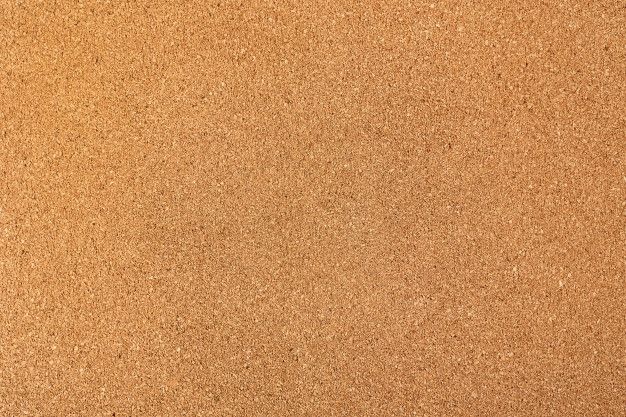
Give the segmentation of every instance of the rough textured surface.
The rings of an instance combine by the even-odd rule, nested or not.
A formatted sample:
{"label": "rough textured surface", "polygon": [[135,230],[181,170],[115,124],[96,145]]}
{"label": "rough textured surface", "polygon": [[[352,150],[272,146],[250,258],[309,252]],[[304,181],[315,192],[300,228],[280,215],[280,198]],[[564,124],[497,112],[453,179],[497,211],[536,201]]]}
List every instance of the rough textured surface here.
{"label": "rough textured surface", "polygon": [[626,7],[623,1],[500,2],[324,1],[2,1],[0,8],[0,416],[625,416],[626,287]]}

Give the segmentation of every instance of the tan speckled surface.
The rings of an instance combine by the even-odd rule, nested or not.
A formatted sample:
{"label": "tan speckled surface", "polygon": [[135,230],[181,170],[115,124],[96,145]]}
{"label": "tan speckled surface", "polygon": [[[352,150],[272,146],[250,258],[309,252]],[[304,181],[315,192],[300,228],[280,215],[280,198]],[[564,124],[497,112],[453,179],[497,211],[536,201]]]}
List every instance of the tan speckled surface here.
{"label": "tan speckled surface", "polygon": [[623,1],[481,1],[477,2],[357,1],[2,1],[0,12],[0,416],[174,416],[626,416],[626,6]]}

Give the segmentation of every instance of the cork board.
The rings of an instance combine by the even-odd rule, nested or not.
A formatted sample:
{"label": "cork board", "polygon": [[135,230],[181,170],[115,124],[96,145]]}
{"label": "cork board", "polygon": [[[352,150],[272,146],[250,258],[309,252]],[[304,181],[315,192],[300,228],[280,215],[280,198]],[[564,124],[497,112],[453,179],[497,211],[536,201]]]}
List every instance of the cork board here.
{"label": "cork board", "polygon": [[273,1],[3,1],[0,9],[0,416],[626,416],[625,336],[626,146],[626,6],[623,1]]}

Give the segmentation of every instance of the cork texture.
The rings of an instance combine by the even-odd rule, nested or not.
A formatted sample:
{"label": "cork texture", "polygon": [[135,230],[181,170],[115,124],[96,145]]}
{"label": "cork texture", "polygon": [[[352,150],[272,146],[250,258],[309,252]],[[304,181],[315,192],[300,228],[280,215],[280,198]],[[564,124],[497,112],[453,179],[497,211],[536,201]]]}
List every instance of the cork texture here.
{"label": "cork texture", "polygon": [[230,1],[57,1],[1,0],[0,13],[0,416],[625,416],[626,407],[626,4],[622,1]]}

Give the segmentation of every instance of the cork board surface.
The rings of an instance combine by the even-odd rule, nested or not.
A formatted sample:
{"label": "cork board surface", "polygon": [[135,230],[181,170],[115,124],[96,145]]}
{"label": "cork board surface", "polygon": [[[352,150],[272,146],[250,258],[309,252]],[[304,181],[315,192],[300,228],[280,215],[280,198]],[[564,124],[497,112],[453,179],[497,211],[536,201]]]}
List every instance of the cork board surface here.
{"label": "cork board surface", "polygon": [[58,1],[2,0],[0,10],[0,416],[626,416],[626,256],[626,4],[622,1],[250,1]]}

